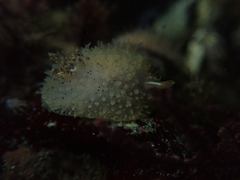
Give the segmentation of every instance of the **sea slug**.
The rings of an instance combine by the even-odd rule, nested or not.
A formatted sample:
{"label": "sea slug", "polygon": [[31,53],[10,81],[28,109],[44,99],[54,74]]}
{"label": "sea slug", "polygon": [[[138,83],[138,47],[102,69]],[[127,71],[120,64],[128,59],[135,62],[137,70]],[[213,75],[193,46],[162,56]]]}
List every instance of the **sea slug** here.
{"label": "sea slug", "polygon": [[157,86],[165,88],[172,85],[174,81],[167,81],[162,83],[158,83],[158,78],[151,74],[150,66],[147,62],[147,57],[139,53],[136,47],[119,43],[107,44],[100,43],[91,49],[88,45],[84,48],[78,49],[72,54],[63,56],[64,55],[50,53],[50,59],[55,61],[52,70],[48,71],[45,81],[41,90],[43,105],[48,108],[48,110],[58,114],[78,117],[97,118],[101,118],[114,121],[130,121],[143,118],[147,115],[148,104],[151,97],[150,93],[148,91],[148,86]]}

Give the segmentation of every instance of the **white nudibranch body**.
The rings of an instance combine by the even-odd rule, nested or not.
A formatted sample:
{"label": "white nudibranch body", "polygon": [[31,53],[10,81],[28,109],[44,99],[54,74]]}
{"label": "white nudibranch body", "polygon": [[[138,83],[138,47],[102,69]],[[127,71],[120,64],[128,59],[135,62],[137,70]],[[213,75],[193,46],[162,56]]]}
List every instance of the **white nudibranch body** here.
{"label": "white nudibranch body", "polygon": [[91,48],[87,45],[85,48],[77,49],[76,52],[68,56],[63,56],[59,54],[54,54],[50,53],[50,58],[55,61],[52,70],[47,72],[48,76],[46,78],[41,90],[43,105],[48,108],[49,111],[52,111],[58,114],[77,117],[100,118],[116,121],[129,121],[143,118],[146,114],[149,100],[151,97],[146,87],[146,82],[156,82],[158,79],[150,74],[150,66],[146,61],[146,57],[138,53],[135,48],[128,46],[130,45],[116,43],[112,45],[111,44],[105,45],[99,42],[98,46]]}

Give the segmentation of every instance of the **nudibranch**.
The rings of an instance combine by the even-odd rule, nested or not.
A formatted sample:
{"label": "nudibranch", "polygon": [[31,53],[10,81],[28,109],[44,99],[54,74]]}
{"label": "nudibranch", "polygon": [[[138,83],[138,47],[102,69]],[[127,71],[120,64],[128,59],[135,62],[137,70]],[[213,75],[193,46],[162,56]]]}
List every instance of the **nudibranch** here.
{"label": "nudibranch", "polygon": [[58,114],[77,117],[98,118],[120,122],[121,121],[131,121],[143,118],[147,115],[149,100],[151,99],[151,95],[148,90],[149,87],[168,88],[174,83],[173,81],[159,82],[159,79],[152,74],[150,69],[151,65],[147,61],[147,56],[138,52],[136,47],[126,44],[117,43],[109,44],[98,43],[98,45],[90,49],[89,45],[84,48],[78,49],[73,53],[69,55],[65,55],[50,53],[50,59],[55,61],[52,70],[48,71],[41,91],[43,104],[48,110]]}

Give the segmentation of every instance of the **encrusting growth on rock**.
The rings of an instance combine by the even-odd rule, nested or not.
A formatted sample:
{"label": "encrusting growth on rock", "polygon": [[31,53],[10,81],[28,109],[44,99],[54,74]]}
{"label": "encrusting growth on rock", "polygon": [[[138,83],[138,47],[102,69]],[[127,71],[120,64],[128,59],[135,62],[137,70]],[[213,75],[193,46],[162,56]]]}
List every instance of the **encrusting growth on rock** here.
{"label": "encrusting growth on rock", "polygon": [[147,113],[148,103],[151,96],[147,89],[153,86],[161,88],[165,88],[170,87],[174,81],[159,82],[155,82],[159,80],[150,72],[150,66],[146,60],[147,57],[137,52],[136,48],[131,46],[132,45],[116,43],[104,45],[103,43],[99,43],[98,46],[91,48],[87,46],[84,48],[78,49],[70,55],[66,56],[50,53],[50,59],[55,61],[52,70],[47,72],[48,76],[46,78],[41,91],[43,103],[49,110],[59,114],[77,117],[98,118],[108,119],[114,121],[130,121],[143,118],[145,117]]}

